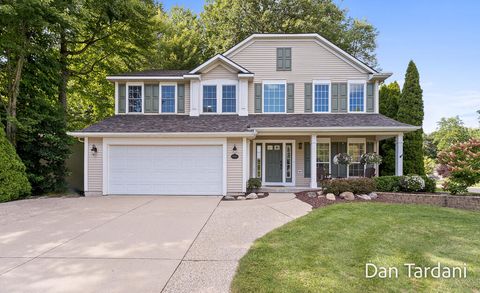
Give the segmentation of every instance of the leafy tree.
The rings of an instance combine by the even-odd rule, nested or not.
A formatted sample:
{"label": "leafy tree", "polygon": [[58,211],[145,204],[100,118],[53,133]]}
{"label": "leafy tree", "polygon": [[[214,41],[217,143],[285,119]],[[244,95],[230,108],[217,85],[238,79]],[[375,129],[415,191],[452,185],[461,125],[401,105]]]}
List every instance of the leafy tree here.
{"label": "leafy tree", "polygon": [[15,151],[15,149],[7,139],[2,125],[0,123],[0,202],[14,200],[23,196],[29,195],[31,188],[25,173],[25,167]]}
{"label": "leafy tree", "polygon": [[[414,62],[410,60],[405,76],[405,80],[399,102],[397,117],[398,121],[412,125],[421,127],[423,123],[424,113],[424,108],[422,94],[422,90],[420,84],[419,74],[416,66]],[[423,130],[420,129],[413,132],[406,133],[404,137],[404,149],[403,153],[404,163],[404,173],[409,174],[425,175],[423,160]]]}
{"label": "leafy tree", "polygon": [[159,10],[157,24],[161,33],[155,45],[156,54],[153,54],[149,61],[152,66],[164,69],[192,69],[204,62],[206,58],[211,57],[205,55],[205,41],[203,38],[203,27],[197,15],[190,10],[179,7],[173,7],[168,14]]}
{"label": "leafy tree", "polygon": [[446,118],[442,118],[437,124],[438,126],[436,130],[433,134],[433,141],[436,146],[438,150],[442,151],[446,149],[452,145],[456,143],[468,141],[471,137],[468,128],[464,126],[463,122],[457,115],[456,117]]}
{"label": "leafy tree", "polygon": [[201,15],[201,20],[205,27],[205,37],[210,55],[223,52],[254,33],[318,33],[352,55],[373,67],[377,65],[375,53],[377,30],[370,24],[364,20],[353,19],[346,15],[346,11],[341,9],[331,0],[209,0],[205,6],[204,11]]}
{"label": "leafy tree", "polygon": [[[384,115],[393,119],[396,119],[398,108],[398,102],[401,93],[400,88],[396,81],[387,85],[382,85],[379,92],[379,109],[380,113]],[[383,161],[380,167],[380,174],[383,176],[395,175],[395,138],[389,138],[391,139],[384,140],[380,142],[380,154],[383,158]]]}

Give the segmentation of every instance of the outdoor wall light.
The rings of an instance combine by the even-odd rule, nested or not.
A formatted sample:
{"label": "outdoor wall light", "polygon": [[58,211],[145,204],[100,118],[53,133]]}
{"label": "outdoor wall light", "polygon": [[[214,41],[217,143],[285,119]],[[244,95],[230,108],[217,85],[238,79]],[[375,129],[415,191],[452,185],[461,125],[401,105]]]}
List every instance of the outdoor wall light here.
{"label": "outdoor wall light", "polygon": [[91,150],[91,151],[93,155],[97,154],[98,151],[96,146],[97,145],[93,144]]}
{"label": "outdoor wall light", "polygon": [[302,142],[298,143],[298,149],[301,150],[302,150],[302,143],[300,143]]}
{"label": "outdoor wall light", "polygon": [[237,153],[237,148],[235,144],[234,143],[233,150],[232,148],[233,154],[231,156],[232,159],[238,159],[239,157],[239,155]]}

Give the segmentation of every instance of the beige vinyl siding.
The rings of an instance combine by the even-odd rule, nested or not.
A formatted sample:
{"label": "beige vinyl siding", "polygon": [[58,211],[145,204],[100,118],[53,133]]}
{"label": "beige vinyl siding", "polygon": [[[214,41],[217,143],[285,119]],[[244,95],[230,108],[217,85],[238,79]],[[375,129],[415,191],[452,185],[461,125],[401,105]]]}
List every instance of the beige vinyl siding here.
{"label": "beige vinyl siding", "polygon": [[[243,179],[243,138],[228,138],[227,141],[227,194],[235,194],[242,193]],[[237,147],[237,153],[239,156],[239,158],[235,160],[231,158],[232,152],[234,145]]]}
{"label": "beige vinyl siding", "polygon": [[202,80],[211,80],[222,79],[237,80],[238,78],[238,73],[235,72],[229,69],[222,64],[218,63],[211,69],[204,72],[206,73],[202,73],[201,78],[202,76]]}
{"label": "beige vinyl siding", "polygon": [[[96,138],[90,137],[92,138],[88,138],[88,172],[87,176],[88,180],[88,187],[86,191],[92,193],[92,192],[101,194],[103,189],[103,138]],[[93,145],[95,145],[97,149],[97,154],[92,154],[91,150]]]}
{"label": "beige vinyl siding", "polygon": [[[253,83],[257,82],[260,83],[264,80],[269,80],[282,79],[295,84],[295,113],[304,113],[304,83],[310,83],[314,80],[329,80],[332,82],[346,82],[349,80],[368,80],[368,74],[361,71],[326,49],[315,40],[255,40],[244,48],[232,53],[227,57],[246,68],[255,74]],[[292,71],[276,71],[276,47],[292,47]],[[253,84],[249,84],[249,113],[254,113],[253,102]]]}

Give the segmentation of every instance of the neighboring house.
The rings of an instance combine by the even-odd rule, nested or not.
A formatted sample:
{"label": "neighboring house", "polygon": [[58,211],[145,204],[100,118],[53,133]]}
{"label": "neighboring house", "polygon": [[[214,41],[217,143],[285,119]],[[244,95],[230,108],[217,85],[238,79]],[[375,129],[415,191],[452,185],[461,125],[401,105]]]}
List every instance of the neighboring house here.
{"label": "neighboring house", "polygon": [[[379,141],[391,137],[397,137],[396,174],[402,174],[403,133],[418,129],[379,114],[378,98],[379,86],[392,73],[380,73],[351,56],[317,34],[254,34],[221,55],[217,55],[192,70],[153,70],[108,76],[107,79],[115,84],[115,115],[71,135],[85,139],[85,195],[134,194],[165,194],[220,195],[245,193],[247,180],[252,177],[260,177],[264,186],[289,186],[316,188],[318,178],[329,174],[333,177],[364,176],[364,166],[359,164],[359,156],[366,152],[378,152]],[[340,152],[347,152],[354,156],[354,163],[348,166],[333,165],[333,157]]]}

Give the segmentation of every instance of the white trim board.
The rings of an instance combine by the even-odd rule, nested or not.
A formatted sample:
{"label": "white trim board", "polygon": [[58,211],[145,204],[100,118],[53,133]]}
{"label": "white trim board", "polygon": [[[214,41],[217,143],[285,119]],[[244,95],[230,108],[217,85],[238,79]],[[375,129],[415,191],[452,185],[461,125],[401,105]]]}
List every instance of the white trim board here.
{"label": "white trim board", "polygon": [[250,74],[251,72],[229,59],[221,54],[217,54],[188,73],[190,74],[194,74],[206,67],[217,60],[220,60],[237,69],[243,73],[245,73]]}

